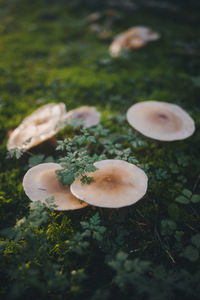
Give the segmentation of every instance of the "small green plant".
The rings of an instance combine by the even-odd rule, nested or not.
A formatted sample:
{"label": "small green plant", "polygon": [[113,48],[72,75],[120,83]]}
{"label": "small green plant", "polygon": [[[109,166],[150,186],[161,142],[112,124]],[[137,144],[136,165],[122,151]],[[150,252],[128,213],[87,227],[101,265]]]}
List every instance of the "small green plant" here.
{"label": "small green plant", "polygon": [[83,184],[92,182],[92,177],[86,176],[85,173],[92,172],[96,170],[97,168],[92,164],[97,160],[96,156],[94,157],[90,157],[87,150],[83,150],[81,151],[76,151],[73,153],[69,153],[64,157],[60,159],[59,158],[59,162],[62,167],[62,169],[56,171],[57,176],[59,181],[63,183],[64,185],[68,185],[72,184],[75,179],[80,176],[81,176],[81,181]]}
{"label": "small green plant", "polygon": [[[7,158],[11,158],[16,157],[16,159],[17,159],[21,158],[26,151],[22,148],[15,147],[15,148],[10,149],[7,153]],[[30,142],[32,138],[30,138],[26,140],[23,144],[24,145],[28,145]]]}
{"label": "small green plant", "polygon": [[21,158],[25,152],[25,151],[26,150],[22,149],[16,147],[12,149],[8,152],[7,153],[7,158],[13,158],[15,157],[17,159]]}
{"label": "small green plant", "polygon": [[198,260],[200,256],[200,234],[196,234],[191,237],[190,244],[186,246],[180,255],[181,256],[187,259],[192,262],[198,261]]}
{"label": "small green plant", "polygon": [[100,244],[103,240],[104,234],[106,230],[106,228],[105,227],[101,225],[101,221],[98,213],[97,213],[92,217],[90,218],[89,222],[83,221],[80,223],[84,231],[82,233],[78,232],[74,235],[72,239],[65,242],[70,251],[80,255],[85,255],[87,254],[86,249],[88,249],[90,245],[91,239],[95,241]]}
{"label": "small green plant", "polygon": [[181,195],[175,198],[175,200],[177,203],[184,204],[191,204],[189,203],[195,204],[200,203],[200,195],[197,194],[193,194],[190,190],[186,189],[183,190]]}
{"label": "small green plant", "polygon": [[138,163],[138,161],[132,154],[131,148],[125,148],[122,143],[114,141],[119,140],[125,140],[126,136],[124,135],[117,136],[110,134],[110,131],[106,129],[101,125],[96,126],[96,127],[89,129],[82,128],[80,131],[80,135],[76,135],[71,138],[67,138],[62,141],[58,141],[58,146],[55,150],[64,152],[64,156],[58,160],[63,169],[56,171],[57,176],[59,181],[66,185],[70,185],[77,177],[81,176],[81,181],[83,184],[92,182],[93,178],[85,174],[87,173],[93,172],[97,169],[94,165],[94,162],[110,158],[115,159],[120,159],[125,160],[131,163]]}
{"label": "small green plant", "polygon": [[31,168],[39,164],[44,163],[55,162],[54,158],[52,157],[54,156],[47,156],[46,158],[44,154],[39,154],[37,155],[31,156],[28,161],[28,167]]}
{"label": "small green plant", "polygon": [[167,219],[163,220],[161,222],[161,233],[162,235],[168,237],[166,236],[170,236],[173,235],[176,229],[177,229],[177,225],[176,224],[173,220]]}
{"label": "small green plant", "polygon": [[169,175],[167,171],[161,168],[159,168],[155,170],[155,178],[158,180],[162,180],[170,178],[169,177]]}
{"label": "small green plant", "polygon": [[119,252],[116,256],[114,260],[110,261],[108,264],[115,270],[116,274],[115,278],[114,279],[115,284],[121,289],[119,290],[125,291],[132,285],[138,285],[140,280],[142,279],[141,277],[146,273],[150,266],[150,262],[139,261],[138,259],[132,260],[128,259],[128,254],[123,252]]}

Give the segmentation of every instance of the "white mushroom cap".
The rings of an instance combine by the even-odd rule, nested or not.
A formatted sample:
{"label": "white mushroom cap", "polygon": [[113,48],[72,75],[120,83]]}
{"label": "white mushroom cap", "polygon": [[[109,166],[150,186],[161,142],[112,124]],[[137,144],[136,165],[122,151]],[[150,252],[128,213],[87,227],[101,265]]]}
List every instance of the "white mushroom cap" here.
{"label": "white mushroom cap", "polygon": [[31,201],[35,201],[39,200],[44,203],[46,199],[54,195],[54,202],[57,207],[54,209],[59,210],[70,210],[79,209],[87,206],[87,203],[81,202],[74,196],[71,194],[69,186],[65,186],[60,183],[57,178],[55,171],[63,168],[59,164],[55,163],[44,163],[33,167],[27,171],[24,177],[23,182],[24,191]]}
{"label": "white mushroom cap", "polygon": [[94,181],[89,184],[82,184],[79,177],[74,181],[70,187],[72,193],[78,198],[92,205],[103,207],[118,208],[125,206],[128,206],[133,204],[143,197],[146,192],[148,179],[146,175],[143,170],[134,165],[122,160],[111,160],[105,160],[94,163],[94,166],[99,169],[94,172],[88,173],[88,175],[93,177]]}
{"label": "white mushroom cap", "polygon": [[137,27],[132,27],[123,33],[116,36],[116,37],[110,46],[109,50],[111,56],[118,56],[122,50],[124,48],[133,50],[144,46],[147,42],[152,41],[154,41],[160,38],[160,36],[158,33],[154,32],[149,28],[142,26],[135,26]]}
{"label": "white mushroom cap", "polygon": [[152,101],[145,101],[147,102],[138,103],[130,107],[127,112],[127,119],[130,125],[140,132],[144,135],[151,138],[163,141],[171,141],[184,139],[192,135],[195,130],[195,125],[193,119],[180,107],[174,104],[164,102]]}
{"label": "white mushroom cap", "polygon": [[137,33],[140,38],[145,42],[158,40],[160,38],[160,34],[156,33],[158,32],[153,32],[150,28],[141,26],[137,26],[137,27],[130,28],[128,31],[129,34],[132,35],[130,34],[135,34]]}
{"label": "white mushroom cap", "polygon": [[100,121],[101,114],[97,111],[95,107],[85,106],[83,106],[76,109],[69,111],[66,115],[66,120],[82,120],[85,127],[88,128],[97,125]]}
{"label": "white mushroom cap", "polygon": [[[10,150],[16,147],[22,149],[27,150],[43,142],[44,141],[49,139],[57,133],[57,132],[63,128],[63,122],[66,115],[66,109],[64,103],[51,103],[41,107],[34,112],[29,116],[25,118],[22,122],[11,134],[8,141],[7,145],[7,149]],[[27,143],[25,142],[30,139],[30,142]]]}

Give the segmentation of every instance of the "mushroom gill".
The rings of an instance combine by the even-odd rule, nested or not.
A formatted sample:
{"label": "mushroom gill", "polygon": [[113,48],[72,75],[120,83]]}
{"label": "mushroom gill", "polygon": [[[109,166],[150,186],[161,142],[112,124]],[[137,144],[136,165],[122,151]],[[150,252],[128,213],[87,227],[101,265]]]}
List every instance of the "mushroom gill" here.
{"label": "mushroom gill", "polygon": [[18,148],[22,149],[27,150],[51,138],[60,130],[64,127],[64,122],[66,115],[66,109],[64,103],[51,103],[41,107],[35,111],[30,115],[24,119],[21,123],[10,135],[8,140],[7,147],[9,151],[14,148]]}

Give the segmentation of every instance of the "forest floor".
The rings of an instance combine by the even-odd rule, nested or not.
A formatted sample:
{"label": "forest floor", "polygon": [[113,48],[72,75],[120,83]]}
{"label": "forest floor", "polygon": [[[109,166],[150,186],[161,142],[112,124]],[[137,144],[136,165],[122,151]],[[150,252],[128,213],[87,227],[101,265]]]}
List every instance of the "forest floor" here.
{"label": "forest floor", "polygon": [[[199,102],[200,80],[199,20],[195,9],[187,11],[178,10],[174,11],[147,9],[137,9],[130,11],[118,9],[111,11],[100,9],[101,16],[98,22],[97,31],[93,31],[87,17],[95,10],[81,6],[70,5],[65,1],[0,1],[0,160],[0,226],[2,235],[1,240],[1,288],[0,295],[6,299],[20,299],[28,297],[32,299],[100,299],[122,298],[127,299],[177,299],[177,295],[181,295],[182,299],[198,299],[200,291],[198,265],[200,258],[200,212],[199,208],[200,164],[199,158],[200,148],[200,109]],[[46,146],[33,149],[31,159],[27,153],[20,158],[7,158],[7,144],[9,132],[18,126],[23,119],[41,106],[51,102],[55,103],[64,102],[68,111],[83,105],[95,106],[102,114],[101,123],[104,128],[111,130],[102,137],[99,133],[97,156],[102,153],[101,137],[107,139],[107,144],[118,136],[128,134],[130,140],[118,142],[121,153],[116,153],[108,150],[107,157],[114,158],[119,154],[123,160],[127,148],[131,149],[130,156],[138,160],[138,165],[145,170],[149,179],[148,191],[144,198],[136,204],[129,207],[118,209],[107,209],[89,206],[81,210],[75,211],[53,212],[43,207],[30,211],[30,201],[24,192],[22,185],[23,178],[30,165],[47,161],[58,161],[62,153]],[[148,100],[154,100],[168,102],[179,105],[195,120],[196,131],[192,136],[182,141],[162,142],[147,138],[134,131],[126,121],[126,112],[131,105]],[[109,55],[109,46],[115,35],[130,27],[139,25],[150,27],[161,35],[160,39],[132,52],[125,51],[120,57],[114,58]],[[56,135],[59,140],[81,134],[67,128]],[[95,154],[92,147],[89,154]]]}

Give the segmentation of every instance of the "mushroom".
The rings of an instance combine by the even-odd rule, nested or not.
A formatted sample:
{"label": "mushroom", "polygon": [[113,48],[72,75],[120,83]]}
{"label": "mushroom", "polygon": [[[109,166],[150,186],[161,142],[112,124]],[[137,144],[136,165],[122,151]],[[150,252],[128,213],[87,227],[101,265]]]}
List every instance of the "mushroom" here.
{"label": "mushroom", "polygon": [[120,34],[116,36],[116,37],[110,46],[109,50],[111,56],[119,56],[123,48],[129,49],[131,50],[143,47],[146,43],[150,41],[154,41],[160,38],[160,36],[158,33],[154,32],[149,28],[141,26],[136,26],[138,27],[132,27],[123,33]]}
{"label": "mushroom", "polygon": [[66,115],[66,120],[70,122],[72,120],[83,121],[84,127],[88,128],[97,125],[100,121],[100,116],[101,116],[100,112],[97,111],[95,107],[85,106],[83,106],[76,109],[69,111]]}
{"label": "mushroom", "polygon": [[10,136],[7,144],[7,148],[9,151],[14,148],[17,148],[27,150],[53,137],[57,132],[63,128],[64,123],[64,119],[66,115],[65,103],[51,103],[41,107],[34,112],[29,116],[25,118],[19,126],[12,132]]}
{"label": "mushroom", "polygon": [[102,29],[102,26],[96,23],[92,23],[94,24],[91,24],[89,28],[91,30],[89,31],[100,33]]}
{"label": "mushroom", "polygon": [[144,135],[151,138],[163,141],[168,141],[181,140],[186,138],[192,135],[195,130],[194,120],[180,107],[174,104],[164,102],[154,101],[147,101],[145,102],[135,104],[128,109],[127,114],[127,119],[130,125]]}
{"label": "mushroom", "polygon": [[86,21],[90,23],[95,23],[93,22],[99,21],[99,20],[102,16],[103,15],[99,12],[94,12],[92,13],[86,17]]}
{"label": "mushroom", "polygon": [[83,202],[81,203],[75,196],[71,194],[69,186],[65,186],[60,183],[57,178],[55,171],[62,168],[59,164],[55,163],[42,163],[35,166],[28,170],[23,179],[23,183],[24,191],[31,201],[35,201],[39,200],[44,203],[46,199],[52,196],[54,196],[56,206],[55,210],[70,210],[79,209],[84,207],[89,204]]}
{"label": "mushroom", "polygon": [[73,195],[82,200],[92,205],[101,207],[118,208],[131,205],[133,204],[143,197],[146,192],[148,179],[146,175],[143,170],[134,165],[122,160],[117,160],[107,159],[109,160],[104,160],[94,163],[94,166],[99,170],[97,170],[88,174],[93,177],[94,181],[89,184],[82,184],[79,177],[71,184],[70,189]]}

